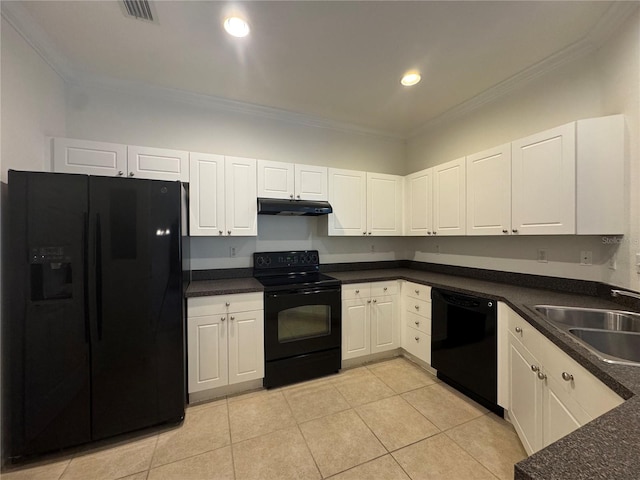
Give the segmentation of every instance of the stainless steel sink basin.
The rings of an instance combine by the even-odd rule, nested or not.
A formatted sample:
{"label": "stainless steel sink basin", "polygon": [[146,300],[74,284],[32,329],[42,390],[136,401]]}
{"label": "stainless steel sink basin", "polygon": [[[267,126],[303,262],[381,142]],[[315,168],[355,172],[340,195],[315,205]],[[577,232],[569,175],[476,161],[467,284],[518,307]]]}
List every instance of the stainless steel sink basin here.
{"label": "stainless steel sink basin", "polygon": [[611,331],[635,332],[640,333],[640,314],[624,311],[570,307],[553,306],[545,305],[535,305],[534,309],[545,316],[549,320],[554,323],[558,323],[570,327],[597,329]]}
{"label": "stainless steel sink basin", "polygon": [[640,334],[636,333],[620,332],[590,329],[570,328],[569,332],[576,337],[592,347],[600,353],[614,358],[602,358],[606,361],[616,363],[622,363],[613,360],[619,359],[638,364],[640,364]]}
{"label": "stainless steel sink basin", "polygon": [[572,335],[576,340],[602,360],[611,363],[627,364],[640,366],[640,314],[626,311],[543,305],[534,305],[533,309],[544,316],[550,323]]}

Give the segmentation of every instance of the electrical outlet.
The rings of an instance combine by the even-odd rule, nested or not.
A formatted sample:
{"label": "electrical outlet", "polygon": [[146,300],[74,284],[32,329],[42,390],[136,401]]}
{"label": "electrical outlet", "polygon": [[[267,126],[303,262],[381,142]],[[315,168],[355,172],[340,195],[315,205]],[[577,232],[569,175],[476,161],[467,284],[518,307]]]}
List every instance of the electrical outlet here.
{"label": "electrical outlet", "polygon": [[593,255],[592,251],[581,251],[580,258],[580,264],[583,265],[592,265],[593,261],[592,255],[593,257]]}
{"label": "electrical outlet", "polygon": [[542,248],[539,248],[537,252],[537,261],[541,263],[548,263],[547,252],[547,250]]}
{"label": "electrical outlet", "polygon": [[230,248],[230,256],[231,258],[235,258],[236,256],[236,247],[232,246]]}

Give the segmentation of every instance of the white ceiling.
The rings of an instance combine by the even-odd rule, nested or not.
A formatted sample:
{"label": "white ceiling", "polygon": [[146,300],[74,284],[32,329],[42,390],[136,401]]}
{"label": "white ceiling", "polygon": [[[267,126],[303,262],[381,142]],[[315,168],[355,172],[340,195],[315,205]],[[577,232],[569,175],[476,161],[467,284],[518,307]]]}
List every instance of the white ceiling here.
{"label": "white ceiling", "polygon": [[[611,2],[581,1],[500,1],[496,2],[420,1],[356,1],[240,2],[234,7],[243,11],[253,30],[245,40],[228,37],[221,28],[223,16],[232,5],[227,2],[199,1],[153,1],[157,22],[151,23],[126,17],[121,4],[115,1],[29,1],[20,3],[54,49],[69,67],[67,74],[76,78],[103,78],[168,88],[275,108],[397,135],[405,136],[439,115],[558,53],[582,44],[597,24],[611,15]],[[409,69],[420,69],[423,81],[412,89],[399,85],[400,74]]]}

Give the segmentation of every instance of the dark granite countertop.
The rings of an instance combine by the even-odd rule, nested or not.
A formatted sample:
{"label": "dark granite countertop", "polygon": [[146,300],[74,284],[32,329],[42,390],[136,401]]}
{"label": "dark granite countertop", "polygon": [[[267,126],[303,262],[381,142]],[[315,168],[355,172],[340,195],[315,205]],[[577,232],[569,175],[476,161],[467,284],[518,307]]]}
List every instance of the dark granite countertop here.
{"label": "dark granite countertop", "polygon": [[[552,326],[539,314],[529,309],[529,305],[546,304],[601,308],[622,309],[619,304],[600,297],[574,293],[564,293],[557,290],[545,289],[544,279],[534,288],[408,268],[390,268],[384,269],[338,271],[322,270],[330,275],[341,280],[343,284],[392,280],[406,280],[435,287],[445,288],[461,293],[480,295],[504,302],[539,331],[623,398],[627,401],[621,405],[519,463],[515,467],[515,480],[596,479],[637,480],[640,476],[640,394],[640,367],[605,363],[572,339],[570,335]],[[263,291],[262,285],[254,279],[250,278],[192,281],[185,294],[189,297]]]}
{"label": "dark granite countertop", "polygon": [[264,291],[263,285],[258,281],[252,277],[244,277],[242,278],[232,278],[213,280],[202,280],[190,282],[185,294],[186,298],[193,297],[209,296],[216,295],[260,292]]}

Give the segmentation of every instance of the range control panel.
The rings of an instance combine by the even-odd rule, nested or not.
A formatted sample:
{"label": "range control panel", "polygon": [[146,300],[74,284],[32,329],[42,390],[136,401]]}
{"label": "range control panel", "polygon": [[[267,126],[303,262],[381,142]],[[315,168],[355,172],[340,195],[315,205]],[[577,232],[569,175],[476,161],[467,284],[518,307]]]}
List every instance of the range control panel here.
{"label": "range control panel", "polygon": [[319,255],[317,250],[311,251],[297,251],[275,252],[264,252],[254,253],[254,271],[257,270],[285,269],[289,268],[293,271],[303,271],[316,270],[319,266]]}

